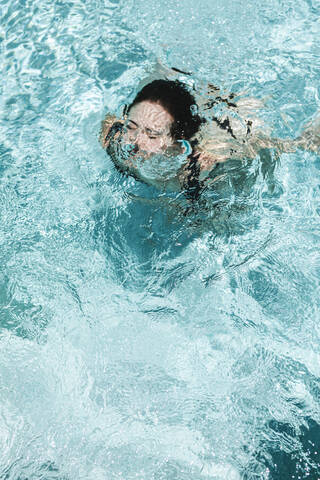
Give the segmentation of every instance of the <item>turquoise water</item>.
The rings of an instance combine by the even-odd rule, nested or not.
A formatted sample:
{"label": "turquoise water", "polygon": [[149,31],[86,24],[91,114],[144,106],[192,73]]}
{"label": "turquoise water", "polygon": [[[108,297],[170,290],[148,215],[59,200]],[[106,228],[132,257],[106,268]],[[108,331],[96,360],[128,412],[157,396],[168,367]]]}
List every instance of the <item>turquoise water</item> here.
{"label": "turquoise water", "polygon": [[192,72],[195,83],[210,81],[229,91],[246,92],[267,102],[262,115],[276,136],[294,138],[320,109],[319,92],[320,5],[314,0],[254,2],[203,0],[195,6],[188,0],[145,2],[141,0],[69,2],[39,0],[0,2],[1,110],[0,147],[1,203],[0,478],[7,480],[99,480],[320,479],[320,436],[319,217],[320,213],[319,154],[301,151],[279,157],[264,151],[252,161],[225,163],[215,173],[223,176],[191,211],[183,194],[167,194],[120,175],[98,143],[99,124],[108,109],[118,112],[159,58],[165,63]]}

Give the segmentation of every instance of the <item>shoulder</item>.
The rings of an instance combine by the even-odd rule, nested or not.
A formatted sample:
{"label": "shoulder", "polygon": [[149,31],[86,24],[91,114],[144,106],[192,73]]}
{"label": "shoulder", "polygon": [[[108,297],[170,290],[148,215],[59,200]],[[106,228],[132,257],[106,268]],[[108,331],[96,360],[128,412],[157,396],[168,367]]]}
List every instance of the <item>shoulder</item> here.
{"label": "shoulder", "polygon": [[210,172],[217,164],[222,163],[232,158],[236,158],[240,159],[255,156],[256,152],[253,146],[254,140],[259,133],[266,130],[264,125],[258,114],[259,110],[262,110],[263,102],[257,99],[248,97],[244,98],[235,98],[232,95],[232,102],[228,100],[231,96],[227,98],[218,96],[215,101],[222,104],[221,109],[216,112],[213,110],[208,112],[206,121],[202,126],[197,135],[198,140],[194,154],[198,154],[197,159],[200,172]]}

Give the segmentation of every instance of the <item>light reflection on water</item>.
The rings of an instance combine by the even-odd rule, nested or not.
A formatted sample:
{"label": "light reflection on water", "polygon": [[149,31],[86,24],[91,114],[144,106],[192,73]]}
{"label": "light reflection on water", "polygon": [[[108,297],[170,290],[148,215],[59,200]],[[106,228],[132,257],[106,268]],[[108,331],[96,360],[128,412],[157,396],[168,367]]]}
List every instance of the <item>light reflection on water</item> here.
{"label": "light reflection on water", "polygon": [[[319,474],[319,270],[319,156],[305,152],[281,156],[280,162],[265,152],[254,161],[225,163],[214,174],[221,179],[193,206],[178,192],[163,192],[117,173],[96,139],[106,106],[118,111],[159,55],[179,68],[194,71],[195,81],[210,80],[239,92],[245,87],[254,95],[271,97],[264,114],[277,135],[296,135],[319,107],[317,57],[319,39],[316,6],[309,2],[243,5],[239,3],[204,2],[196,9],[186,0],[173,6],[164,0],[161,7],[138,2],[23,2],[13,2],[2,6],[0,55],[2,59],[0,152],[1,160],[1,320],[0,405],[1,479],[148,479],[317,478]],[[202,48],[207,37],[211,48]]]}

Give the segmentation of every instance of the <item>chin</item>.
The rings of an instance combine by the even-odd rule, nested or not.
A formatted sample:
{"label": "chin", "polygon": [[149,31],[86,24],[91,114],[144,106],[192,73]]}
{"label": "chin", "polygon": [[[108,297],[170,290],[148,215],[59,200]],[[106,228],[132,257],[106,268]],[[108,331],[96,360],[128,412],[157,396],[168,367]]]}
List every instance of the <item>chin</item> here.
{"label": "chin", "polygon": [[139,157],[145,160],[148,159],[152,158],[155,155],[163,153],[160,151],[154,151],[150,152],[144,151],[139,151],[133,156],[138,157]]}

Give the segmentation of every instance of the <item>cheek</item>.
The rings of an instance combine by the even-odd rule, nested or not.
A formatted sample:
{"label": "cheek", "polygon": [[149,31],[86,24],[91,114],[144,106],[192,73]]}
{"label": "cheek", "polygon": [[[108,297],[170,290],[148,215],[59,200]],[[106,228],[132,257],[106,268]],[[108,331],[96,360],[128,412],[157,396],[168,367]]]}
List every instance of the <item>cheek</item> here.
{"label": "cheek", "polygon": [[149,151],[155,153],[160,151],[165,147],[165,143],[164,139],[160,138],[156,138],[158,139],[147,139],[146,144],[145,144]]}
{"label": "cheek", "polygon": [[159,138],[150,140],[150,146],[151,146],[158,150],[162,150],[165,149],[173,144],[173,139],[172,141],[171,137],[161,137]]}
{"label": "cheek", "polygon": [[164,150],[169,146],[172,145],[173,141],[170,136],[163,136],[155,138],[149,138],[148,135],[144,134],[137,135],[137,132],[128,130],[123,133],[122,139],[124,143],[130,144],[137,143],[141,149],[147,152],[152,153],[158,153]]}
{"label": "cheek", "polygon": [[174,141],[170,138],[161,138],[157,139],[150,139],[147,145],[145,145],[146,150],[151,153],[161,153],[165,152],[168,148],[174,145]]}

